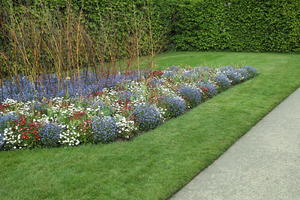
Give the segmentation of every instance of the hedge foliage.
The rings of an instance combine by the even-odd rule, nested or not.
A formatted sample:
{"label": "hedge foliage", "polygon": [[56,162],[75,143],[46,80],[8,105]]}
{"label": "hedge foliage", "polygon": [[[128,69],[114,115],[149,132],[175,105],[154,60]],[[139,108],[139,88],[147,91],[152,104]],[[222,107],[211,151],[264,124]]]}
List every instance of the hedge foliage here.
{"label": "hedge foliage", "polygon": [[[263,52],[267,51],[276,52],[300,52],[300,0],[226,0],[161,0],[86,0],[72,0],[73,7],[78,9],[82,8],[88,27],[97,34],[100,19],[113,16],[115,20],[114,26],[120,29],[125,23],[132,23],[130,20],[135,12],[143,13],[149,11],[145,10],[145,1],[151,9],[151,17],[153,21],[153,25],[154,37],[160,37],[165,36],[164,40],[167,49],[186,50],[220,50],[243,51],[254,51]],[[63,10],[68,0],[14,0],[15,5],[38,5],[39,2],[46,2],[51,8]]]}
{"label": "hedge foliage", "polygon": [[174,35],[172,38],[172,42],[178,50],[220,50],[243,51],[257,51],[262,52],[266,51],[279,52],[300,52],[300,0],[267,0],[263,1],[259,0],[204,0],[202,1],[187,1],[180,3],[176,11],[176,19],[174,22]]}

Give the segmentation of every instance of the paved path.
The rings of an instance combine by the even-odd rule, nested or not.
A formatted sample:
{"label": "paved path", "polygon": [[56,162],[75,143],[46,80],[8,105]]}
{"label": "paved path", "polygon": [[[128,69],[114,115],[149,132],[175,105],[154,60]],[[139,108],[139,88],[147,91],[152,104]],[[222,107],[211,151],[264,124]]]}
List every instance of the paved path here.
{"label": "paved path", "polygon": [[193,180],[170,199],[175,200],[300,200],[300,88],[284,101],[254,127],[217,160],[210,166],[193,179]]}

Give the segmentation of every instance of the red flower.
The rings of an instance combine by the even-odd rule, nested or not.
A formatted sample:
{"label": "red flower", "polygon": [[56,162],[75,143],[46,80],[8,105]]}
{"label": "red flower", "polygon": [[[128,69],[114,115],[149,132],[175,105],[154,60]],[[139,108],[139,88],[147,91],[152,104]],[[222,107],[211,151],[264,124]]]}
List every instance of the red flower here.
{"label": "red flower", "polygon": [[26,119],[25,116],[21,116],[19,120],[17,121],[15,127],[14,125],[13,129],[16,134],[20,134],[22,139],[27,140],[34,141],[32,142],[38,141],[40,140],[39,133],[40,128],[41,128],[39,124],[35,122],[31,122]]}
{"label": "red flower", "polygon": [[122,103],[122,100],[118,100],[117,103],[120,104]]}
{"label": "red flower", "polygon": [[199,88],[205,93],[206,93],[210,90],[208,88],[200,87]]}
{"label": "red flower", "polygon": [[89,97],[94,97],[99,96],[105,93],[101,91],[96,91],[98,92],[95,92],[89,95]]}
{"label": "red flower", "polygon": [[9,109],[9,105],[7,104],[0,104],[0,110],[1,112],[5,112],[8,107]]}
{"label": "red flower", "polygon": [[134,73],[130,71],[126,71],[124,74],[126,75],[130,75]]}
{"label": "red flower", "polygon": [[70,117],[70,120],[79,120],[83,118],[85,116],[86,116],[87,113],[83,112],[74,112],[72,117]]}
{"label": "red flower", "polygon": [[92,120],[90,119],[86,119],[88,120],[84,120],[80,125],[80,126],[83,132],[84,131],[85,132],[89,130],[90,128],[91,130],[92,124]]}
{"label": "red flower", "polygon": [[159,77],[163,75],[163,72],[158,70],[156,70],[152,72],[151,75],[151,76],[155,77]]}

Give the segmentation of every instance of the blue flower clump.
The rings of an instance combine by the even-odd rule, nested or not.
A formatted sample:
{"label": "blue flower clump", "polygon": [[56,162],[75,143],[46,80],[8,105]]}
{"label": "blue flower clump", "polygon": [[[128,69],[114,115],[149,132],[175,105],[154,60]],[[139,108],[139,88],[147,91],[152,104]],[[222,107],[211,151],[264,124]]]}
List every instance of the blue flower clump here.
{"label": "blue flower clump", "polygon": [[249,78],[252,78],[256,76],[258,72],[257,73],[257,69],[251,66],[246,66],[241,69],[246,69],[247,70],[249,74]]}
{"label": "blue flower clump", "polygon": [[171,71],[178,72],[180,69],[180,67],[176,66],[171,66],[166,70]]}
{"label": "blue flower clump", "polygon": [[184,72],[183,71],[182,78],[186,80],[191,79],[195,77],[195,72],[193,70],[189,70]]}
{"label": "blue flower clump", "polygon": [[41,128],[40,133],[41,143],[45,146],[50,147],[54,147],[58,145],[60,137],[61,131],[62,133],[62,128],[55,124],[51,123],[47,123]]}
{"label": "blue flower clump", "polygon": [[114,141],[117,138],[118,134],[118,128],[116,122],[114,118],[110,116],[107,116],[103,117],[97,117],[92,120],[92,130],[94,138],[95,143],[106,143]]}
{"label": "blue flower clump", "polygon": [[219,70],[223,72],[234,70],[235,69],[231,66],[222,66],[224,67],[220,67]]}
{"label": "blue flower clump", "polygon": [[195,107],[197,105],[201,103],[201,93],[199,89],[189,86],[185,86],[181,87],[178,91],[181,96],[189,103],[191,107]]}
{"label": "blue flower clump", "polygon": [[166,78],[171,78],[177,75],[176,74],[175,72],[170,70],[171,71],[164,71],[163,75],[162,76]]}
{"label": "blue flower clump", "polygon": [[217,95],[218,92],[217,89],[214,84],[213,84],[209,82],[199,82],[197,86],[199,86],[201,88],[205,88],[207,91],[206,95],[210,98],[211,98],[216,95]]}
{"label": "blue flower clump", "polygon": [[45,106],[42,106],[44,105],[38,102],[34,102],[32,105],[32,109],[38,112],[47,112],[47,110]]}
{"label": "blue flower clump", "polygon": [[42,104],[38,102],[34,102],[32,106],[33,109],[39,111],[41,111],[43,108]]}
{"label": "blue flower clump", "polygon": [[176,117],[182,114],[186,111],[186,105],[185,100],[180,97],[176,96],[178,97],[165,97],[161,100],[165,103],[169,116],[170,117]]}
{"label": "blue flower clump", "polygon": [[4,130],[7,126],[7,123],[14,121],[20,120],[19,119],[19,117],[15,115],[11,114],[7,114],[5,115],[1,115],[0,118],[0,149],[2,149],[5,143],[4,138]]}
{"label": "blue flower clump", "polygon": [[13,114],[8,114],[4,115],[0,115],[0,131],[4,126],[4,128],[6,127],[6,123],[12,121],[16,121],[20,119],[19,117]]}
{"label": "blue flower clump", "polygon": [[121,102],[126,102],[131,101],[131,99],[135,97],[135,94],[133,92],[126,90],[118,92],[117,97],[118,95],[119,100],[123,101]]}
{"label": "blue flower clump", "polygon": [[196,67],[191,70],[196,73],[200,73],[200,72],[204,71],[204,68],[202,67]]}
{"label": "blue flower clump", "polygon": [[149,104],[143,104],[139,105],[134,109],[133,114],[135,121],[138,123],[140,131],[141,130],[149,130],[154,128],[161,124],[163,120],[160,113],[158,109],[155,105]]}
{"label": "blue flower clump", "polygon": [[218,85],[223,89],[226,89],[230,87],[231,86],[231,82],[230,81],[227,77],[227,76],[223,74],[219,74],[219,75],[215,77],[215,80]]}
{"label": "blue flower clump", "polygon": [[97,109],[101,110],[101,109],[105,107],[105,104],[100,100],[98,99],[96,100],[91,103],[91,107]]}
{"label": "blue flower clump", "polygon": [[237,70],[241,75],[243,78],[243,80],[248,80],[250,77],[250,75],[247,69],[243,68],[241,68]]}
{"label": "blue flower clump", "polygon": [[164,82],[164,80],[163,79],[155,78],[157,77],[153,78],[149,81],[149,85],[152,87],[157,87],[163,84]]}
{"label": "blue flower clump", "polygon": [[232,84],[236,84],[240,83],[243,79],[242,75],[240,74],[238,70],[232,69],[233,70],[229,70],[224,72],[228,78],[232,81]]}

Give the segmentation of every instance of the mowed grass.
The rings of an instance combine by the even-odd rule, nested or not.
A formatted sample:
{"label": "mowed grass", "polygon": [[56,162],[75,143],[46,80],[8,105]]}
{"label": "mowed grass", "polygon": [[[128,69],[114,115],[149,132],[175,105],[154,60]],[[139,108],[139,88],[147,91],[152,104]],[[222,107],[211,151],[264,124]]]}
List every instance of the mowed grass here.
{"label": "mowed grass", "polygon": [[0,199],[10,200],[73,199],[127,199],[131,200],[152,199],[167,199],[217,158],[273,108],[296,89],[300,86],[300,55],[292,54],[197,52],[176,52],[157,55],[157,65],[161,68],[172,65],[206,65],[210,66],[235,65],[250,65],[256,67],[260,73],[256,78],[236,86],[222,93],[181,116],[171,120],[154,130],[146,133],[129,142],[118,142],[106,145],[88,145],[71,148],[42,149],[0,152]]}

